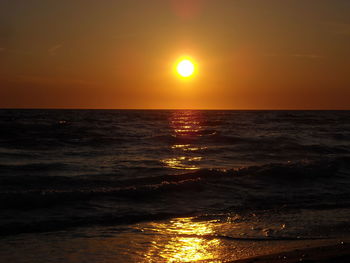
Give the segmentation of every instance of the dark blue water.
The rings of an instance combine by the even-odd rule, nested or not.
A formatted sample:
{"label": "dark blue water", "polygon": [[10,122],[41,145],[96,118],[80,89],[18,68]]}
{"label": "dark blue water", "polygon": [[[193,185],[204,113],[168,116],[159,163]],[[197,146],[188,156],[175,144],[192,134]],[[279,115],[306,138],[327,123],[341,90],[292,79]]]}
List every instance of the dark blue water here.
{"label": "dark blue water", "polygon": [[[119,226],[153,222],[178,218],[194,218],[202,222],[244,222],[251,226],[241,236],[274,236],[274,226],[279,225],[277,238],[333,236],[349,231],[350,185],[350,111],[159,111],[117,110],[0,110],[0,235],[5,236],[26,233],[72,230],[84,227]],[[225,226],[219,231],[223,236],[238,232]],[[266,224],[271,228],[264,228]]]}

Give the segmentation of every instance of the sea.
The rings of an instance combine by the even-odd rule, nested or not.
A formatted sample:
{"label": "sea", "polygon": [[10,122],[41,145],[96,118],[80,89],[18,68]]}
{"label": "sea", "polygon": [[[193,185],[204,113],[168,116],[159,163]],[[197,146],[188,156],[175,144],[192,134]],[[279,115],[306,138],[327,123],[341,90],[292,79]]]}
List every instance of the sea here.
{"label": "sea", "polygon": [[71,110],[1,109],[0,117],[0,262],[218,262],[250,256],[267,246],[271,249],[289,242],[306,242],[350,236],[350,111],[261,111],[187,110]]}

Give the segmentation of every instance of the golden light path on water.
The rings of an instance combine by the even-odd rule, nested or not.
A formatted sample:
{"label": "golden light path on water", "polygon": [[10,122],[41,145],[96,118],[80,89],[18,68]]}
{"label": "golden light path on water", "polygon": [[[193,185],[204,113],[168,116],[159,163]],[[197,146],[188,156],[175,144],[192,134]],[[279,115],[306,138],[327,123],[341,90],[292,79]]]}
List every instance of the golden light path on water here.
{"label": "golden light path on water", "polygon": [[174,156],[170,158],[166,158],[161,160],[161,161],[166,167],[174,169],[189,170],[196,170],[200,169],[199,163],[204,157],[200,155],[200,151],[205,150],[206,147],[197,145],[196,142],[201,135],[203,128],[201,124],[202,122],[202,117],[200,112],[196,111],[175,111],[172,115],[169,121],[169,124],[172,130],[172,136],[179,141],[171,146]]}
{"label": "golden light path on water", "polygon": [[[178,218],[166,223],[151,223],[146,231],[155,231],[158,235],[158,239],[152,240],[152,245],[149,250],[144,256],[150,260],[154,259],[156,255],[163,259],[166,259],[166,262],[188,262],[210,260],[210,262],[219,256],[215,254],[220,252],[221,241],[218,239],[207,239],[202,237],[209,235],[213,235],[213,231],[210,226],[210,224],[205,224],[202,222],[195,222],[190,218]],[[160,237],[168,237],[168,240],[164,240]]]}
{"label": "golden light path on water", "polygon": [[[269,240],[259,229],[260,222],[246,222],[238,220],[240,217],[234,216],[221,220],[217,219],[202,221],[194,217],[180,218],[175,218],[168,221],[147,223],[139,225],[141,231],[149,238],[148,242],[144,242],[148,248],[144,253],[140,255],[144,260],[141,262],[225,262],[262,255],[277,253],[283,251],[288,251],[309,245],[315,244],[320,245],[322,241],[318,240],[288,240],[281,242],[281,240]],[[249,237],[256,238],[260,238],[265,241],[258,241],[250,240]],[[275,230],[280,229],[280,226],[275,226]],[[323,240],[326,244],[329,240]],[[232,238],[229,237],[238,237],[238,239]]]}

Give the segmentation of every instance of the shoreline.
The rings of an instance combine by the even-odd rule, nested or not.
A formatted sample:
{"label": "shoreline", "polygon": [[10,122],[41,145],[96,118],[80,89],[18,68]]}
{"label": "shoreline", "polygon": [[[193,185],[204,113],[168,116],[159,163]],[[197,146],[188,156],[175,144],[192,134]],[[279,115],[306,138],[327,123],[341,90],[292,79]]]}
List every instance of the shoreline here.
{"label": "shoreline", "polygon": [[[350,238],[346,236],[332,239],[283,241],[273,240],[259,241],[243,240],[221,239],[214,235],[209,237],[199,234],[190,235],[191,225],[195,229],[203,230],[203,226],[192,221],[179,220],[168,224],[164,222],[133,225],[128,231],[121,231],[116,227],[84,228],[69,231],[27,234],[9,237],[0,238],[0,257],[3,262],[10,261],[20,263],[24,262],[43,263],[48,261],[53,262],[79,262],[84,255],[89,255],[89,261],[98,262],[102,261],[107,263],[122,262],[163,262],[215,262],[238,263],[275,263],[279,262],[288,263],[300,262],[341,263],[349,262],[350,254]],[[173,230],[177,227],[178,231]]]}
{"label": "shoreline", "polygon": [[255,262],[264,263],[276,263],[280,262],[287,263],[306,262],[311,263],[311,262],[328,263],[346,263],[350,261],[350,241],[348,238],[346,241],[336,240],[327,245],[312,246],[308,247],[295,249],[287,251],[258,256],[230,261],[226,261],[229,263],[257,263]]}

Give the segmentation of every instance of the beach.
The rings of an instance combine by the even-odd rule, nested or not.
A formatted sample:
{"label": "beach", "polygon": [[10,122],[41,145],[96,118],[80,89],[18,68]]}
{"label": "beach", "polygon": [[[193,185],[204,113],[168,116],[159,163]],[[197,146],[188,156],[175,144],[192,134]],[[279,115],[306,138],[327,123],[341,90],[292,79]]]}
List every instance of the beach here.
{"label": "beach", "polygon": [[269,262],[274,263],[283,262],[288,263],[305,262],[336,263],[344,263],[349,262],[350,252],[350,244],[343,241],[336,241],[330,242],[330,245],[326,246],[313,247],[309,248],[308,246],[304,248],[296,249],[291,251],[287,251],[274,254],[267,255],[238,260],[232,261],[232,263],[249,263],[258,262],[265,263]]}
{"label": "beach", "polygon": [[[232,263],[265,262],[333,262],[337,263],[348,262],[349,253],[349,239],[345,237],[341,239],[301,240],[280,240],[236,238],[213,235],[199,234],[195,235],[188,232],[189,228],[173,233],[169,233],[167,221],[135,224],[131,226],[115,227],[105,227],[76,229],[69,231],[51,232],[2,237],[0,241],[0,248],[1,258],[4,262],[9,261],[18,263],[65,262],[73,263],[84,262],[104,262],[108,263],[117,262],[228,262]],[[185,219],[177,219],[178,224]],[[129,228],[134,230],[128,233]],[[200,229],[197,224],[197,230]]]}

